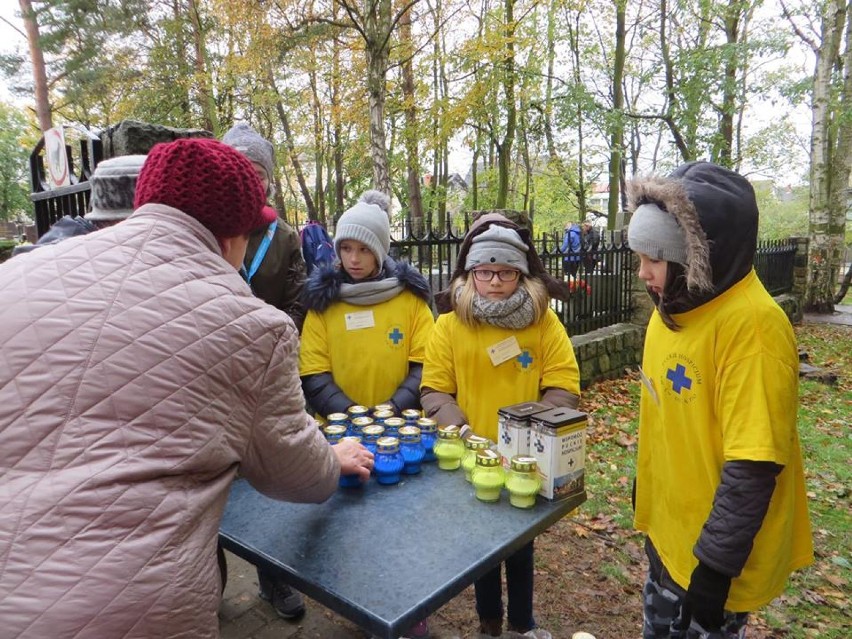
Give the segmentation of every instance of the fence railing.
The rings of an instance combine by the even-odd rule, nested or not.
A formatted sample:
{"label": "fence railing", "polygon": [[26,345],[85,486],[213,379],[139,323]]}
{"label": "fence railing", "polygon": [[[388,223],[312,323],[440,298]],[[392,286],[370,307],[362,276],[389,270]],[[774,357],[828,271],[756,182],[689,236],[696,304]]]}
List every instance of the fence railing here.
{"label": "fence railing", "polygon": [[791,292],[793,288],[795,259],[797,244],[791,240],[779,240],[759,242],[754,260],[754,266],[759,278],[769,293],[773,296]]}
{"label": "fence railing", "polygon": [[[535,247],[548,273],[567,282],[573,292],[568,302],[553,300],[552,307],[570,334],[575,335],[629,320],[633,311],[631,292],[631,252],[621,231],[603,232],[597,249],[587,251],[583,249],[578,253],[563,253],[560,249],[563,240],[560,234],[543,234],[533,240]],[[401,239],[391,238],[391,256],[408,261],[426,277],[435,293],[447,288],[456,265],[465,230],[448,226],[443,232],[429,230],[419,237],[409,231],[407,224],[395,230],[396,235],[401,230],[406,233]],[[565,269],[572,262],[579,262],[579,268],[574,276]]]}
{"label": "fence railing", "polygon": [[[634,310],[632,291],[634,270],[632,253],[627,244],[625,231],[603,231],[600,244],[595,250],[581,249],[579,253],[561,252],[562,236],[558,233],[545,233],[534,239],[535,248],[549,273],[566,281],[574,291],[569,302],[553,301],[552,307],[570,334],[576,335],[630,320]],[[409,261],[428,279],[434,292],[447,288],[458,259],[458,253],[466,230],[449,226],[442,232],[431,230],[419,237],[410,232],[408,225],[403,225],[394,230],[395,235],[406,234],[400,239],[391,239],[391,255]],[[793,287],[793,270],[796,244],[790,240],[758,242],[754,263],[757,274],[772,296],[790,292]],[[580,262],[576,275],[572,276],[565,270],[573,262]]]}

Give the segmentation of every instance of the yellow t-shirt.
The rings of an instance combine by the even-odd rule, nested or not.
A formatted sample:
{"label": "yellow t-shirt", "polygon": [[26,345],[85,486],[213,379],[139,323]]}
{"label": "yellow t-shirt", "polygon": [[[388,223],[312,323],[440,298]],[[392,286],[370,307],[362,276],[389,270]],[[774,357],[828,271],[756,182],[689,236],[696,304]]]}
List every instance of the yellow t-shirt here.
{"label": "yellow t-shirt", "polygon": [[302,333],[300,353],[300,376],[330,372],[335,382],[353,402],[370,407],[388,401],[409,373],[409,362],[422,363],[427,341],[434,325],[434,318],[428,304],[406,289],[390,300],[371,306],[359,306],[340,301],[334,303],[323,312],[308,311]]}
{"label": "yellow t-shirt", "polygon": [[[427,348],[421,386],[454,395],[475,434],[497,441],[497,412],[499,408],[526,401],[538,401],[544,388],[561,388],[580,396],[579,370],[568,335],[553,311],[549,309],[539,322],[521,330],[505,329],[481,323],[474,327],[463,324],[454,312],[439,316]],[[512,337],[516,339],[521,353],[497,365],[493,364],[488,348]]]}
{"label": "yellow t-shirt", "polygon": [[691,311],[674,316],[681,329],[675,332],[666,328],[655,311],[648,326],[643,357],[643,373],[653,391],[643,384],[640,415],[635,526],[649,535],[674,580],[686,589],[697,561],[692,551],[710,512],[724,462],[735,460],[772,461],[785,467],[778,477],[770,506],[741,575],[733,580],[726,609],[737,612],[755,611],[782,592],[790,572],[812,562],[813,554],[801,456],[796,426],[798,399],[798,358],[796,342],[790,323],[753,272],[720,296]]}

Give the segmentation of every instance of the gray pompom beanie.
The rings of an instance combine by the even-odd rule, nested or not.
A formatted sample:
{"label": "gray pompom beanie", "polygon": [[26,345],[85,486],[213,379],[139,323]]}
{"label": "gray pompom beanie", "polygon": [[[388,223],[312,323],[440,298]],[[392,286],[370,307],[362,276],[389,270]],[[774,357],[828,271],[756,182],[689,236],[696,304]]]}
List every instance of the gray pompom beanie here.
{"label": "gray pompom beanie", "polygon": [[261,165],[266,172],[269,185],[267,196],[272,196],[274,168],[274,146],[246,123],[238,123],[225,133],[221,141],[239,151],[251,161]]}
{"label": "gray pompom beanie", "polygon": [[374,254],[380,268],[387,256],[390,246],[389,212],[390,198],[385,194],[376,190],[369,190],[364,193],[356,204],[343,213],[337,224],[334,236],[334,249],[339,258],[339,245],[344,240],[356,240],[366,245]]}
{"label": "gray pompom beanie", "polygon": [[652,203],[647,203],[639,206],[635,209],[628,226],[628,243],[631,250],[642,253],[653,259],[662,260],[688,265],[688,256],[685,233],[676,220],[674,216]]}
{"label": "gray pompom beanie", "polygon": [[478,265],[487,264],[501,264],[516,268],[524,274],[529,276],[529,269],[527,255],[529,248],[522,240],[518,233],[512,229],[493,224],[486,230],[473,238],[465,263],[465,270],[469,271]]}
{"label": "gray pompom beanie", "polygon": [[104,160],[98,164],[89,180],[91,191],[91,211],[85,215],[86,219],[92,221],[112,221],[126,219],[134,210],[134,199],[138,177],[147,156],[143,155],[127,155]]}

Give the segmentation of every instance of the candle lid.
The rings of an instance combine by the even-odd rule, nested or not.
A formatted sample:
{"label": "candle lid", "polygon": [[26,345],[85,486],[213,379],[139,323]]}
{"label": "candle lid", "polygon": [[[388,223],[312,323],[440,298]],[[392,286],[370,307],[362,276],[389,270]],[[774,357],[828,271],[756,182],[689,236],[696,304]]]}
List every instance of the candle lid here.
{"label": "candle lid", "polygon": [[341,422],[345,422],[348,418],[347,414],[339,412],[335,413],[327,415],[327,421],[330,423]]}
{"label": "candle lid", "polygon": [[488,439],[475,435],[471,435],[465,442],[465,446],[470,449],[475,450],[482,450],[488,448],[490,443]]}
{"label": "candle lid", "polygon": [[378,439],[377,444],[377,452],[382,453],[394,453],[399,451],[399,439],[395,437],[383,436]]}
{"label": "candle lid", "polygon": [[455,425],[449,425],[438,428],[438,437],[442,439],[458,439],[460,436],[460,430],[459,426]]}
{"label": "candle lid", "polygon": [[534,472],[537,468],[537,462],[535,458],[528,456],[518,455],[511,458],[511,469],[520,472]]}
{"label": "candle lid", "polygon": [[491,467],[495,467],[501,465],[501,456],[489,449],[485,449],[477,452],[476,459],[476,463],[478,466]]}
{"label": "candle lid", "polygon": [[415,443],[420,441],[421,433],[419,428],[415,426],[403,426],[399,428],[399,433],[401,441],[405,443]]}

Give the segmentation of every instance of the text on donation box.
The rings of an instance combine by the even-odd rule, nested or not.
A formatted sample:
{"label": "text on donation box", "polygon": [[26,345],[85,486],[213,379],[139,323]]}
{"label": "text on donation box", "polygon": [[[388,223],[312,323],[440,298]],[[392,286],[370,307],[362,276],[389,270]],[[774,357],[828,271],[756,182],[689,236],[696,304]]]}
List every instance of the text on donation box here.
{"label": "text on donation box", "polygon": [[537,414],[531,419],[531,455],[536,458],[542,479],[541,496],[551,500],[569,497],[584,491],[585,444],[587,417],[584,413],[570,409],[560,408]]}

